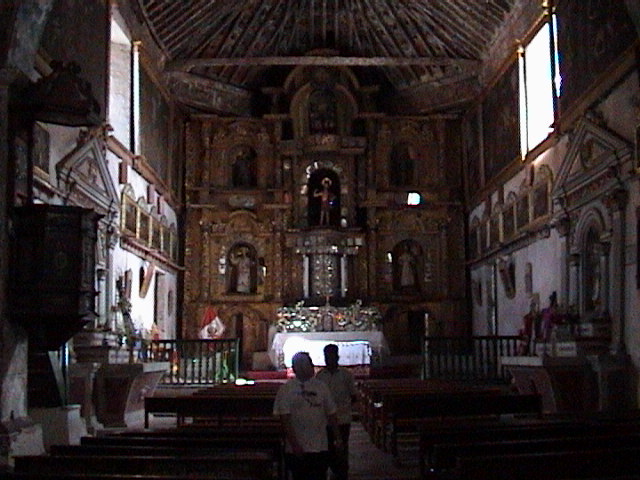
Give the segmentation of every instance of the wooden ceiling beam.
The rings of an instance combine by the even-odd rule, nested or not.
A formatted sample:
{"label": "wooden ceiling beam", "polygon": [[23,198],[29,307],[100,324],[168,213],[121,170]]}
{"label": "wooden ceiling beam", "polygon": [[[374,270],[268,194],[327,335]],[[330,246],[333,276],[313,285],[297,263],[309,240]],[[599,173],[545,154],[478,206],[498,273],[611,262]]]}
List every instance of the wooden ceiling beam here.
{"label": "wooden ceiling beam", "polygon": [[457,66],[465,68],[479,68],[480,62],[476,60],[432,57],[348,57],[338,56],[276,56],[274,57],[245,57],[223,58],[207,58],[180,60],[172,61],[167,64],[166,69],[172,71],[189,71],[195,68],[229,66],[269,66],[273,65],[284,66],[293,66],[306,65],[310,66],[385,67],[428,66]]}

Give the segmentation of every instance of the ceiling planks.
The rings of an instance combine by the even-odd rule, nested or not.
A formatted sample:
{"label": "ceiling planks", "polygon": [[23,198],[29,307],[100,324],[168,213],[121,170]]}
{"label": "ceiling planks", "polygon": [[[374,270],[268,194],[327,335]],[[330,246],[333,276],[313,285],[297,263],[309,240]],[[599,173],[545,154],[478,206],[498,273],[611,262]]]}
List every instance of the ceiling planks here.
{"label": "ceiling planks", "polygon": [[[275,66],[304,64],[345,65],[365,69],[370,79],[372,72],[379,82],[398,92],[417,90],[426,83],[438,84],[443,78],[467,77],[479,71],[479,64],[488,54],[487,49],[519,0],[235,0],[231,2],[223,0],[128,0],[137,4],[141,17],[167,59],[168,70],[193,74],[219,83],[254,91],[261,87],[265,73]],[[313,59],[309,54],[322,50],[331,50],[333,56]]]}

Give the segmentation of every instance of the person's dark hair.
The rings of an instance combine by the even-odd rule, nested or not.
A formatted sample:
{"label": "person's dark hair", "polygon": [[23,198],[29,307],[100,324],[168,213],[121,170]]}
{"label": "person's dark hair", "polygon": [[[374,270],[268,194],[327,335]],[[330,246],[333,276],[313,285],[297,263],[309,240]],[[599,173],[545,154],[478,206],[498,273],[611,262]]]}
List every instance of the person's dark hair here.
{"label": "person's dark hair", "polygon": [[298,363],[300,361],[304,358],[308,359],[309,363],[313,365],[313,362],[309,353],[305,351],[302,351],[295,353],[292,358],[292,367],[294,363]]}
{"label": "person's dark hair", "polygon": [[333,353],[338,354],[338,352],[339,350],[337,345],[335,344],[327,344],[324,348],[323,350],[325,354],[329,353]]}

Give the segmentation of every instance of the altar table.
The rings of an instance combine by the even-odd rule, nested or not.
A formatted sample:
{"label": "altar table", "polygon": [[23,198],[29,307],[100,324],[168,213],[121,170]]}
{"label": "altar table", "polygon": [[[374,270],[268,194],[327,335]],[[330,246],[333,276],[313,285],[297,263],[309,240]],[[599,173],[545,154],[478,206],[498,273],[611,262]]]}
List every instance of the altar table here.
{"label": "altar table", "polygon": [[291,359],[294,354],[300,351],[309,352],[315,366],[325,366],[323,350],[326,345],[332,343],[338,345],[339,357],[339,365],[344,366],[356,366],[369,365],[374,361],[379,361],[380,357],[388,353],[388,347],[382,332],[376,331],[345,331],[341,332],[303,332],[275,333],[269,354],[272,363],[279,369],[291,367]]}

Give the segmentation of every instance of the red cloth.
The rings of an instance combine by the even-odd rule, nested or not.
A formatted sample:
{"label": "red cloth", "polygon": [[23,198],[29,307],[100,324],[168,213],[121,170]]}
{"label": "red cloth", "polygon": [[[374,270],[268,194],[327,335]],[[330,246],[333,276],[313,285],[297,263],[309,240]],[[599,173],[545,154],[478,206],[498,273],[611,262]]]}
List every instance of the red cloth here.
{"label": "red cloth", "polygon": [[200,329],[201,329],[210,324],[217,316],[217,310],[212,306],[207,306],[204,311],[203,314],[201,322]]}

